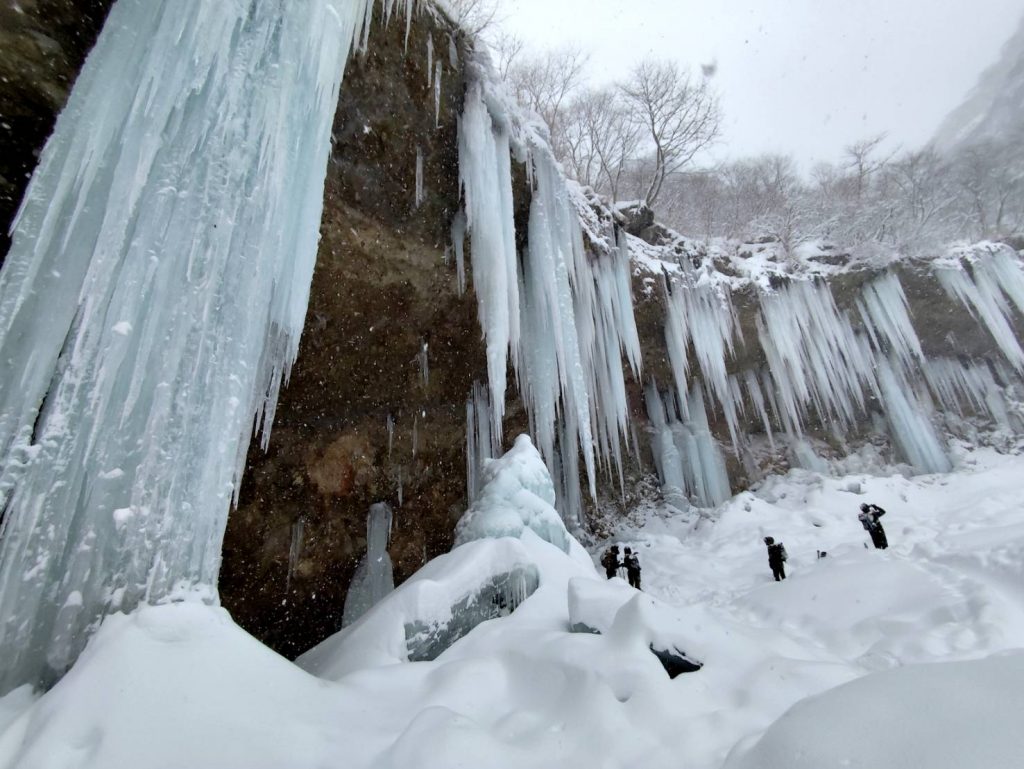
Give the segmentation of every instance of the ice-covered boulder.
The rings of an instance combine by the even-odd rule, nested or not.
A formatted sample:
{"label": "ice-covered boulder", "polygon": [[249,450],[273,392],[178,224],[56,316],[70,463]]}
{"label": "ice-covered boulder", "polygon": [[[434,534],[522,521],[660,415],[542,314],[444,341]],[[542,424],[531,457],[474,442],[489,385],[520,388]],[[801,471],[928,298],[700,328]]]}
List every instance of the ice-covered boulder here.
{"label": "ice-covered boulder", "polygon": [[538,571],[529,552],[518,539],[504,538],[471,542],[431,561],[405,583],[388,595],[356,622],[300,657],[297,664],[315,675],[336,680],[357,670],[410,661],[432,660],[483,622],[509,614],[536,590],[539,584]]}
{"label": "ice-covered boulder", "polygon": [[483,474],[483,487],[472,505],[457,524],[455,542],[457,546],[480,539],[509,537],[518,538],[528,529],[565,552],[570,551],[570,537],[561,518],[555,508],[555,492],[553,483],[544,461],[528,436],[522,434],[516,440],[512,449],[499,459],[486,461]]}
{"label": "ice-covered boulder", "polygon": [[613,579],[606,582],[587,579],[572,579],[568,587],[568,606],[571,632],[605,634],[614,642],[629,646],[647,646],[659,660],[672,679],[682,673],[698,671],[703,665],[685,651],[689,646],[686,626],[657,600],[629,586],[620,579]]}

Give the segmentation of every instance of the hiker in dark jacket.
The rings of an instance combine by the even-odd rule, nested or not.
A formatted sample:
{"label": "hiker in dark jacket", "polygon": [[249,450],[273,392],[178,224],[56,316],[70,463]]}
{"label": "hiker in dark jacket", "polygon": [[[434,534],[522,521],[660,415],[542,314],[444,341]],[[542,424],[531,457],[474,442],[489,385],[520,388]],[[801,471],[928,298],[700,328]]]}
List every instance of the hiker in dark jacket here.
{"label": "hiker in dark jacket", "polygon": [[607,579],[611,579],[617,575],[617,571],[622,565],[619,559],[619,549],[617,545],[613,545],[605,552],[601,560],[601,565],[605,567]]}
{"label": "hiker in dark jacket", "polygon": [[881,516],[885,515],[885,510],[874,504],[863,504],[859,507],[861,511],[858,517],[864,528],[869,534],[876,549],[886,549],[888,545],[886,534],[879,520]]}
{"label": "hiker in dark jacket", "polygon": [[775,581],[780,581],[786,579],[784,564],[788,557],[782,542],[776,543],[773,537],[764,537],[764,541],[767,547],[769,565],[773,573]]}
{"label": "hiker in dark jacket", "polygon": [[640,563],[637,555],[628,546],[625,550],[625,555],[623,564],[626,568],[629,585],[637,589],[641,589],[641,580],[640,576],[641,570]]}

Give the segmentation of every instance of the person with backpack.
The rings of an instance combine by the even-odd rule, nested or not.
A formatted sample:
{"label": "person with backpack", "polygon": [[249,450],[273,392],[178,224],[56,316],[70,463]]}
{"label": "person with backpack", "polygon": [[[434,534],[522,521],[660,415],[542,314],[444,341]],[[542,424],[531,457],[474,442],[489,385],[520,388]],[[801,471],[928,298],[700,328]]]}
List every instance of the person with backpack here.
{"label": "person with backpack", "polygon": [[628,581],[631,586],[639,590],[641,589],[641,579],[640,575],[641,571],[640,563],[637,555],[629,547],[625,547],[624,565],[627,572]]}
{"label": "person with backpack", "polygon": [[886,511],[877,505],[871,504],[861,504],[858,518],[864,528],[869,534],[876,549],[886,549],[888,545],[886,534],[879,520],[881,516],[885,515]]}
{"label": "person with backpack", "polygon": [[611,579],[616,576],[619,568],[623,565],[619,559],[619,550],[618,545],[612,545],[603,555],[601,561],[601,565],[605,567],[607,579]]}
{"label": "person with backpack", "polygon": [[786,578],[784,564],[789,557],[782,542],[776,543],[773,537],[768,536],[763,539],[767,547],[769,565],[772,571],[775,581],[780,581]]}

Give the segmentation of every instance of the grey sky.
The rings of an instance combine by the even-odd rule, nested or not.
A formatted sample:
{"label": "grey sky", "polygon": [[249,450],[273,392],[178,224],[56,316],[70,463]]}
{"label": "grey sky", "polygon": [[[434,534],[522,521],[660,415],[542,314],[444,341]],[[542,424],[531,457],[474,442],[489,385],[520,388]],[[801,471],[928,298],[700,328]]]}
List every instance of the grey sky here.
{"label": "grey sky", "polygon": [[590,75],[595,82],[613,79],[646,56],[672,57],[698,71],[700,63],[718,62],[714,83],[722,98],[725,115],[724,135],[714,155],[727,158],[773,150],[794,154],[806,169],[815,160],[837,160],[845,144],[885,131],[892,146],[916,147],[926,143],[944,116],[963,99],[983,69],[993,62],[1024,11],[1024,0],[631,0],[503,0],[504,26],[537,49],[575,43],[591,52]]}

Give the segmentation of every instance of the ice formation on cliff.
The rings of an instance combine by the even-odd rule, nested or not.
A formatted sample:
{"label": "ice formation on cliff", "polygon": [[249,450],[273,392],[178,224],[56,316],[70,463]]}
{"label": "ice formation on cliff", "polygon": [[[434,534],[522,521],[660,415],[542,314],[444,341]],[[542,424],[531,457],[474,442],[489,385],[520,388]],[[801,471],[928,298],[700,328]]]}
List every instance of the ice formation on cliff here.
{"label": "ice formation on cliff", "polygon": [[211,3],[198,0],[120,0],[115,6],[42,155],[22,207],[0,281],[0,355],[9,374],[0,391],[0,499],[5,509],[0,556],[0,691],[22,682],[52,679],[72,662],[102,614],[171,595],[179,583],[215,585],[225,520],[238,483],[254,420],[269,434],[279,388],[296,356],[315,259],[331,128],[344,66],[355,38],[365,41],[371,3],[331,0]]}

